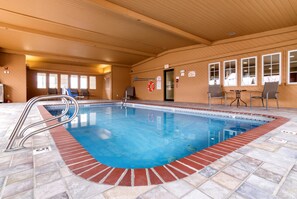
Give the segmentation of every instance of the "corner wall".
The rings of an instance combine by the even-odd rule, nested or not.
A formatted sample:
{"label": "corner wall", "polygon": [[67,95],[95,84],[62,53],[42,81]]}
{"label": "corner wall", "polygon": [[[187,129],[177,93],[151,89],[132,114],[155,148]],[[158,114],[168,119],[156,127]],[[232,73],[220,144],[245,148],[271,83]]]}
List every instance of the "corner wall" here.
{"label": "corner wall", "polygon": [[112,67],[112,99],[117,100],[123,99],[125,91],[128,86],[130,86],[131,82],[130,77],[130,68],[125,67],[113,66]]}
{"label": "corner wall", "polygon": [[[4,53],[0,53],[0,82],[4,84],[5,86],[5,101],[10,100],[13,102],[26,102],[27,97],[26,88],[27,87],[26,80],[26,66],[25,57],[24,55],[20,55]],[[4,74],[4,67],[8,67],[9,73],[10,74]]]}

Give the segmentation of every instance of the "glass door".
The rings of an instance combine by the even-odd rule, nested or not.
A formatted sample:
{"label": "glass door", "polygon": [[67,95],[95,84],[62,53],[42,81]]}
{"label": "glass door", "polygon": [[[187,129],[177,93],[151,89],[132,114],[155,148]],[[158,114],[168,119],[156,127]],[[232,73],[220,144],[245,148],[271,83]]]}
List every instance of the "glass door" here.
{"label": "glass door", "polygon": [[164,93],[164,100],[167,101],[173,101],[174,99],[174,70],[172,69],[170,70],[165,70],[164,73],[164,82],[165,80],[164,84],[165,86]]}

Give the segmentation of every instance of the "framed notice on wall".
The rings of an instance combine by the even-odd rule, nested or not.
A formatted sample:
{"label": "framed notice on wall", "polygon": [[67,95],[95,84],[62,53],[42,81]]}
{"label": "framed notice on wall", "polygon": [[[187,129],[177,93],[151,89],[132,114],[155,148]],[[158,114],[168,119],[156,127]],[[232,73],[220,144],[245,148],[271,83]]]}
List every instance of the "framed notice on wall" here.
{"label": "framed notice on wall", "polygon": [[161,76],[157,76],[156,81],[157,83],[156,88],[157,90],[161,90]]}

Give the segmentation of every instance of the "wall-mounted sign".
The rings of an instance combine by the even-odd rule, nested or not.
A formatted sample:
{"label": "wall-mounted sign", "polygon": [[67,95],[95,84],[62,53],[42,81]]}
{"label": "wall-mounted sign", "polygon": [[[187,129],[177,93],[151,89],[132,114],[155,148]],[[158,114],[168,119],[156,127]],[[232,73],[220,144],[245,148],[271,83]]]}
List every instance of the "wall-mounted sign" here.
{"label": "wall-mounted sign", "polygon": [[196,76],[196,72],[194,71],[189,71],[188,73],[188,77],[195,77]]}
{"label": "wall-mounted sign", "polygon": [[185,76],[185,70],[180,70],[180,74],[181,76]]}
{"label": "wall-mounted sign", "polygon": [[157,76],[156,79],[157,83],[156,88],[157,90],[161,90],[161,76]]}

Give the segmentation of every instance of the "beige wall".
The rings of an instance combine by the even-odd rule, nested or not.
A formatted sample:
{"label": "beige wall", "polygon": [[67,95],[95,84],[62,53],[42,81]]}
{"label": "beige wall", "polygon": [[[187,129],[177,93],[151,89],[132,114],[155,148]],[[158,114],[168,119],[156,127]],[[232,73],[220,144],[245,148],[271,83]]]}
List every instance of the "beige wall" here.
{"label": "beige wall", "polygon": [[111,100],[112,98],[112,77],[111,73],[107,73],[109,74],[105,74],[102,81],[102,98],[105,99]]}
{"label": "beige wall", "polygon": [[113,66],[112,67],[112,99],[118,100],[123,98],[124,97],[124,93],[127,87],[130,86],[131,82],[130,77],[130,68],[125,67]]}
{"label": "beige wall", "polygon": [[[162,75],[162,85],[163,83],[163,78],[164,64],[169,64],[175,71],[175,75],[180,77],[177,89],[175,84],[175,102],[186,102],[207,103],[208,77],[208,64],[214,62],[220,62],[221,86],[223,83],[223,61],[233,59],[237,59],[237,67],[238,87],[224,87],[224,90],[229,91],[234,88],[238,89],[255,90],[263,91],[263,85],[261,84],[262,76],[262,55],[270,53],[282,52],[282,82],[279,89],[280,93],[280,107],[297,107],[295,100],[297,97],[297,85],[287,85],[288,50],[297,49],[297,31],[289,32],[285,32],[271,31],[271,32],[235,38],[217,42],[209,46],[203,46],[199,45],[170,51],[162,54],[154,59],[148,60],[132,68],[133,72],[131,74],[132,80],[134,77],[143,78],[155,78]],[[240,59],[257,55],[257,71],[258,81],[257,86],[248,86],[244,87],[240,86]],[[156,90],[151,93],[147,92],[147,81],[136,81],[132,83],[136,88],[137,97],[144,100],[163,100],[163,85],[161,90]],[[241,94],[243,98],[249,105],[249,91]],[[196,71],[196,77],[191,78],[187,77],[188,71]],[[180,70],[185,70],[187,74],[183,77],[180,76]],[[234,98],[234,94],[230,94],[229,102]],[[270,106],[275,106],[274,100],[270,102]],[[255,101],[254,105],[260,105],[260,101]],[[220,103],[219,99],[214,103]]]}
{"label": "beige wall", "polygon": [[[71,73],[72,74],[83,75],[92,76],[96,76],[96,89],[88,89],[90,95],[90,99],[101,99],[103,98],[102,93],[103,86],[102,84],[103,80],[103,76],[98,74],[97,68],[91,67],[76,66],[70,65],[57,64],[37,62],[30,62],[27,64],[31,67],[27,69],[27,82],[28,86],[27,89],[28,99],[29,99],[35,96],[42,95],[46,95],[47,93],[47,89],[38,89],[37,86],[37,73],[39,72],[43,72],[47,74],[47,85],[49,84],[48,79],[49,81],[48,75],[49,73],[53,73],[58,74],[58,77],[62,74],[68,74],[70,78]],[[58,84],[59,86],[60,84],[60,78],[58,78]]]}
{"label": "beige wall", "polygon": [[[135,88],[136,97],[139,99],[148,100],[157,100],[161,101],[164,99],[163,95],[164,91],[163,88],[164,86],[163,71],[162,69],[158,69],[153,71],[141,73],[142,74],[136,74],[132,75],[132,84]],[[153,92],[149,92],[147,88],[148,81],[146,80],[137,80],[137,78],[145,78],[150,79],[158,77],[156,76],[161,76],[162,80],[161,90],[157,90],[156,88],[155,89]],[[155,82],[155,87],[156,87],[156,80]]]}
{"label": "beige wall", "polygon": [[[23,55],[10,54],[4,53],[0,53],[0,82],[4,84],[5,84],[5,100],[9,99],[13,102],[25,102],[27,97],[26,94],[26,75],[25,56]],[[10,73],[8,74],[4,74],[4,67],[8,67]]]}

